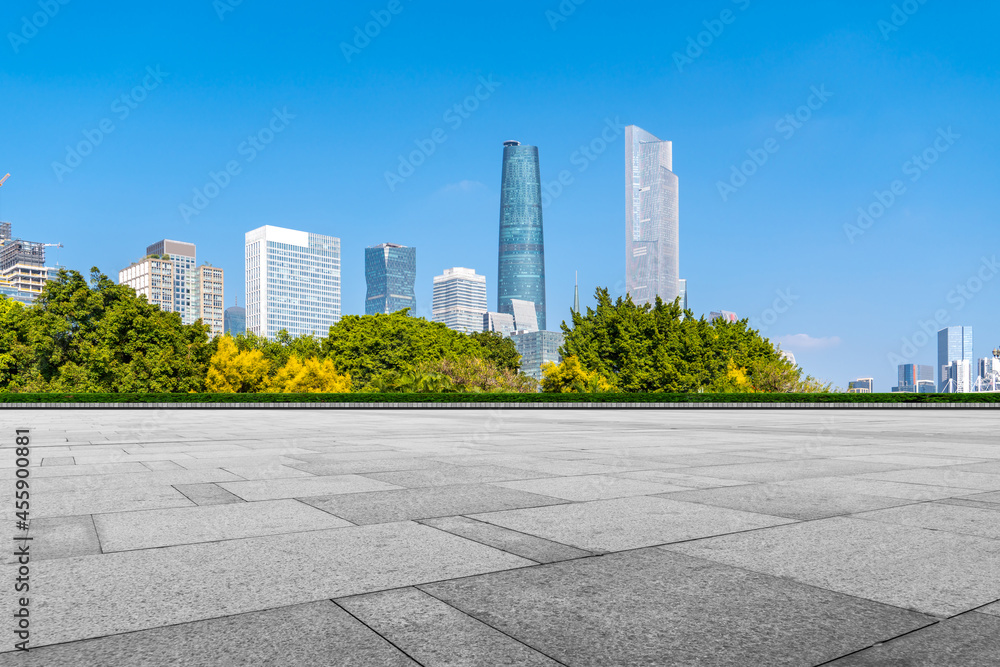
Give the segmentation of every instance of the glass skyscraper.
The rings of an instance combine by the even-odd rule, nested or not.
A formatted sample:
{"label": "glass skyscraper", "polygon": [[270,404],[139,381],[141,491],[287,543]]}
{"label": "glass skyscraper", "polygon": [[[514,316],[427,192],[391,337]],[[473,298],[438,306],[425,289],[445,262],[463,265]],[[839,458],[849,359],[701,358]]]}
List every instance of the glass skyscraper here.
{"label": "glass skyscraper", "polygon": [[273,339],[282,328],[293,336],[310,335],[327,336],[330,326],[339,322],[341,315],[341,271],[339,238],[271,226],[264,226],[246,233],[246,327],[251,333]]}
{"label": "glass skyscraper", "polygon": [[416,260],[416,248],[387,243],[365,248],[365,265],[367,288],[365,311],[367,315],[392,313],[406,308],[410,308],[410,315],[415,315],[416,306],[415,295]]}
{"label": "glass skyscraper", "polygon": [[949,367],[955,361],[967,361],[971,367],[974,363],[973,350],[973,327],[953,326],[938,331],[938,390],[944,392],[951,377]]}
{"label": "glass skyscraper", "polygon": [[545,330],[546,323],[544,249],[540,174],[538,150],[535,146],[522,145],[516,141],[506,141],[504,145],[503,154],[499,240],[497,303],[498,312],[513,315],[512,298],[535,303],[538,328]]}
{"label": "glass skyscraper", "polygon": [[234,306],[225,310],[224,315],[224,333],[234,337],[246,332],[246,312],[245,308]]}
{"label": "glass skyscraper", "polygon": [[626,290],[636,304],[652,303],[657,296],[667,302],[672,302],[682,294],[679,279],[679,238],[678,179],[672,170],[672,143],[662,140],[632,124],[626,128]]}

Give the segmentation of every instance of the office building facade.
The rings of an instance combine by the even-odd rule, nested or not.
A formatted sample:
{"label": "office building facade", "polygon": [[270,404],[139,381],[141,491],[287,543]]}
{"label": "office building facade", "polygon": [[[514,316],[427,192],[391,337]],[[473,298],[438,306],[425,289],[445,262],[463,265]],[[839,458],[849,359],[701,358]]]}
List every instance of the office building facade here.
{"label": "office building facade", "polygon": [[451,329],[466,333],[484,331],[483,315],[487,313],[487,290],[486,277],[478,274],[472,269],[456,267],[449,269],[445,269],[442,275],[433,277],[432,321],[444,323]]}
{"label": "office building facade", "polygon": [[163,312],[175,312],[174,305],[175,290],[174,285],[174,262],[169,259],[163,259],[158,255],[148,256],[119,271],[119,284],[128,285],[140,296],[145,296],[148,302],[159,307]]}
{"label": "office building facade", "polygon": [[410,309],[410,315],[415,315],[416,308],[415,291],[416,269],[416,248],[387,243],[365,248],[365,268],[367,288],[365,311],[367,315],[392,313],[406,308]]}
{"label": "office building facade", "polygon": [[974,380],[972,376],[972,363],[968,360],[954,360],[942,368],[944,381],[943,385],[939,390],[944,393],[968,393],[973,391]]}
{"label": "office building facade", "polygon": [[953,361],[967,361],[971,369],[973,361],[973,327],[959,326],[953,326],[942,329],[938,333],[938,390],[942,392],[946,391],[945,387],[950,379],[954,379],[949,368]]}
{"label": "office building facade", "polygon": [[681,294],[679,279],[679,212],[678,179],[672,170],[672,145],[670,141],[664,141],[635,125],[626,127],[626,290],[636,304],[653,303],[658,295],[664,302],[674,302]]}
{"label": "office building facade", "polygon": [[194,303],[198,278],[196,264],[196,246],[191,243],[168,240],[161,240],[147,247],[146,252],[147,257],[158,255],[162,258],[168,258],[173,265],[173,293],[172,297],[173,307],[172,312],[180,313],[183,324],[192,324],[198,319],[199,315]]}
{"label": "office building facade", "polygon": [[482,330],[485,332],[496,332],[509,337],[515,330],[514,315],[506,313],[488,312],[482,316]]}
{"label": "office building facade", "polygon": [[537,318],[537,311],[533,302],[516,299],[511,299],[511,308],[513,312],[515,331],[520,332],[531,332],[539,330],[539,324]]}
{"label": "office building facade", "polygon": [[903,364],[898,366],[898,385],[892,389],[893,392],[910,393],[923,393],[932,392],[936,389],[934,380],[935,376],[933,366],[928,365],[908,364]]}
{"label": "office building facade", "polygon": [[541,186],[538,148],[507,140],[503,149],[498,264],[497,312],[513,314],[512,299],[529,301],[535,304],[538,327],[544,330],[546,322],[545,273]]}
{"label": "office building facade", "polygon": [[564,344],[564,337],[563,332],[541,331],[523,332],[515,333],[510,336],[521,356],[520,370],[527,375],[540,381],[543,375],[541,368],[545,362],[561,363],[559,348]]}
{"label": "office building facade", "polygon": [[281,329],[294,336],[309,335],[327,336],[330,327],[341,320],[341,267],[339,238],[273,226],[265,226],[245,233],[245,266],[247,291],[246,320],[247,331],[273,340]]}
{"label": "office building facade", "polygon": [[979,359],[977,366],[977,377],[978,389],[981,391],[996,391],[1000,390],[1000,358],[990,356]]}
{"label": "office building facade", "polygon": [[873,393],[874,378],[860,378],[849,382],[847,393]]}
{"label": "office building facade", "polygon": [[234,337],[246,332],[246,309],[238,306],[234,306],[225,310],[224,315],[224,333]]}
{"label": "office building facade", "polygon": [[714,311],[710,313],[709,321],[720,319],[729,323],[734,323],[738,322],[738,317],[736,313],[729,311],[720,310],[722,311]]}
{"label": "office building facade", "polygon": [[202,323],[210,326],[210,337],[215,337],[224,334],[224,270],[206,263],[198,267],[195,273],[195,284],[192,301],[192,308],[196,319],[201,319]]}

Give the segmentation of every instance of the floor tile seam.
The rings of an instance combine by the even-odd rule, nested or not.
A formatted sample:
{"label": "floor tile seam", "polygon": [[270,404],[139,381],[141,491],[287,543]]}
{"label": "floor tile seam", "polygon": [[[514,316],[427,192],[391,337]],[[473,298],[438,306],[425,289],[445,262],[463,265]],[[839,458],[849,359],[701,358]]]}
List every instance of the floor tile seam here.
{"label": "floor tile seam", "polygon": [[[595,551],[564,543],[554,540],[504,526],[486,521],[467,514],[453,515],[454,516],[471,520],[494,528],[498,528],[522,535],[554,544],[563,547],[585,552],[589,555],[584,557],[597,556],[602,555],[607,552]],[[434,517],[437,518],[452,518],[450,517]]]}
{"label": "floor tile seam", "polygon": [[845,658],[864,652],[879,646],[893,642],[916,633],[922,632],[949,619],[947,618],[939,618],[933,622],[893,637],[880,641],[874,643],[862,648],[836,657],[818,664],[813,667],[823,667],[834,663]]}
{"label": "floor tile seam", "polygon": [[400,646],[391,640],[376,629],[371,626],[335,600],[330,598],[330,602],[340,609],[350,617],[382,639],[386,643],[394,648],[414,663],[423,667],[427,667],[424,663],[418,660]]}
{"label": "floor tile seam", "polygon": [[[911,524],[880,521],[859,516],[851,516],[848,518],[855,518],[875,524],[887,525],[904,528],[910,528],[950,534],[959,536],[970,537],[994,541],[1000,541],[1000,536],[993,537],[954,530],[946,528],[935,528],[919,525],[916,526]],[[980,509],[980,508],[964,506],[968,509]],[[937,501],[925,501],[929,504]],[[916,504],[927,504],[923,502]],[[872,512],[881,510],[871,510]],[[887,509],[895,509],[893,508],[884,508]]]}
{"label": "floor tile seam", "polygon": [[[923,482],[916,482],[880,479],[861,477],[861,475],[876,474],[883,474],[881,473],[858,473],[853,475],[831,475],[820,478],[804,478],[792,480],[785,480],[781,483],[804,481],[811,479],[827,479],[832,478],[856,480],[863,481],[913,485],[914,486],[926,486],[945,489],[959,489],[971,491],[974,493],[989,493],[989,490],[975,489],[970,489],[966,487],[959,487],[943,486],[939,484],[931,484]],[[987,474],[985,473],[971,473],[974,474]],[[893,471],[887,471],[888,475]],[[962,473],[968,471],[958,471]]]}
{"label": "floor tile seam", "polygon": [[[416,519],[415,522],[427,527],[432,528],[453,537],[457,537],[488,548],[494,549],[501,552],[527,560],[535,564],[545,564],[541,561],[539,561],[492,544],[485,543],[466,535],[451,532],[439,527],[430,524],[422,523],[425,519]],[[453,518],[451,517],[433,517],[436,518]],[[456,517],[461,515],[452,515]]]}
{"label": "floor tile seam", "polygon": [[[702,500],[671,498],[669,496],[698,491],[716,491],[722,489],[737,489],[747,485],[716,487],[709,489],[695,489],[655,494],[649,494],[657,497],[678,502],[688,502],[715,508],[737,511],[783,519],[787,519],[797,522],[805,522],[836,518],[851,517],[854,513],[849,511],[839,514],[832,514],[818,517],[802,518],[777,514],[772,514],[737,508],[726,505],[716,505],[707,500]],[[864,512],[871,512],[910,506],[914,504],[921,504],[934,501],[912,501],[908,499],[898,499],[881,496],[866,496],[864,497],[892,500],[898,500],[905,501],[900,504],[871,510],[864,510]]]}
{"label": "floor tile seam", "polygon": [[95,537],[97,539],[99,551],[100,553],[94,555],[102,555],[106,553],[104,549],[99,530],[97,528],[96,524],[96,520],[93,514],[90,515],[91,524],[93,528]]}
{"label": "floor tile seam", "polygon": [[524,641],[493,625],[478,616],[459,608],[447,601],[415,585],[416,589],[470,619],[471,619],[521,645],[541,655],[559,665],[563,667],[571,667],[566,663],[561,661],[537,647],[532,646]]}

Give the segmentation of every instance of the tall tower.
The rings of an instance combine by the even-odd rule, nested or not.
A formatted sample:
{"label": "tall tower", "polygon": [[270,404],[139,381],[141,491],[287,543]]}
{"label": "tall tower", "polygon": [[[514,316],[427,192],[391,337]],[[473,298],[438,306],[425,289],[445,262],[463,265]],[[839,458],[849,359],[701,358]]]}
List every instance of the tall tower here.
{"label": "tall tower", "polygon": [[483,316],[488,312],[486,277],[478,274],[472,269],[455,267],[450,269],[445,269],[443,275],[433,277],[432,321],[445,323],[449,328],[466,333],[483,331]]}
{"label": "tall tower", "polygon": [[365,248],[365,265],[367,289],[365,315],[389,314],[409,307],[411,316],[416,316],[415,286],[416,264],[416,248],[387,243]]}
{"label": "tall tower", "polygon": [[663,141],[633,124],[626,129],[626,290],[636,304],[653,303],[657,296],[667,302],[672,302],[681,295],[679,283],[679,242],[678,179],[672,170],[672,145],[670,141]]}
{"label": "tall tower", "polygon": [[546,322],[544,251],[540,176],[538,149],[534,146],[522,145],[517,141],[508,141],[504,143],[503,156],[499,240],[497,310],[501,313],[513,314],[512,299],[534,302],[539,329],[545,330]]}

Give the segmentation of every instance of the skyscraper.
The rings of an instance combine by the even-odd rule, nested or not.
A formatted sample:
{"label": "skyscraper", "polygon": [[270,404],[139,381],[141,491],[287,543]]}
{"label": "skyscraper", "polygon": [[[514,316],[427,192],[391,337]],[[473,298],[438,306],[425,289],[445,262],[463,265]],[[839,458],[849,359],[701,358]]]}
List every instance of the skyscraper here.
{"label": "skyscraper", "polygon": [[[893,392],[923,393],[934,390],[935,386],[934,379],[934,371],[933,366],[928,365],[908,364],[898,365],[898,386],[893,388]],[[928,390],[927,385],[930,385]]]}
{"label": "skyscraper", "polygon": [[235,337],[246,332],[246,309],[235,305],[226,309],[224,313],[224,333]]}
{"label": "skyscraper", "polygon": [[201,319],[203,323],[210,327],[210,337],[215,337],[224,334],[224,270],[207,263],[198,267],[195,273],[196,279],[192,299],[192,308],[195,319]]}
{"label": "skyscraper", "polygon": [[[180,315],[183,324],[192,324],[201,316],[198,297],[199,281],[199,271],[196,267],[196,245],[189,243],[164,239],[146,247],[146,255],[119,272],[119,284],[128,284],[140,296],[144,295],[151,304],[158,305],[164,312],[174,312]],[[221,300],[221,269],[215,269],[219,272],[218,285]],[[217,332],[213,325],[213,336]],[[202,320],[212,326],[207,320]]]}
{"label": "skyscraper", "polygon": [[672,143],[662,140],[632,124],[626,128],[626,290],[636,304],[652,303],[657,296],[667,302],[673,302],[681,293],[679,282],[679,240],[678,179],[672,170]]}
{"label": "skyscraper", "polygon": [[168,257],[173,266],[173,312],[180,313],[183,324],[193,324],[198,317],[195,306],[192,302],[197,288],[196,251],[196,246],[191,243],[168,240],[161,240],[147,247],[146,256],[158,255],[162,258]]}
{"label": "skyscraper", "polygon": [[945,392],[949,379],[955,380],[947,369],[953,361],[969,361],[970,369],[973,362],[973,327],[953,326],[938,331],[938,391]]}
{"label": "skyscraper", "polygon": [[416,305],[415,296],[416,248],[387,243],[365,248],[365,266],[367,290],[365,311],[367,315],[392,313],[406,308],[410,308],[410,314],[415,315]]}
{"label": "skyscraper", "polygon": [[539,159],[537,147],[522,145],[517,141],[506,141],[504,145],[503,154],[499,235],[497,310],[501,313],[513,314],[512,299],[534,302],[539,329],[545,329],[546,319],[544,249]]}
{"label": "skyscraper", "polygon": [[466,333],[482,331],[484,327],[483,316],[487,311],[487,298],[486,277],[478,274],[472,269],[457,267],[445,270],[442,275],[433,277],[432,321],[445,323],[451,329]]}
{"label": "skyscraper", "polygon": [[264,226],[246,233],[245,238],[246,253],[247,331],[272,339],[283,329],[293,336],[313,334],[326,337],[330,327],[340,321],[341,314],[341,271],[339,238],[272,226]]}

